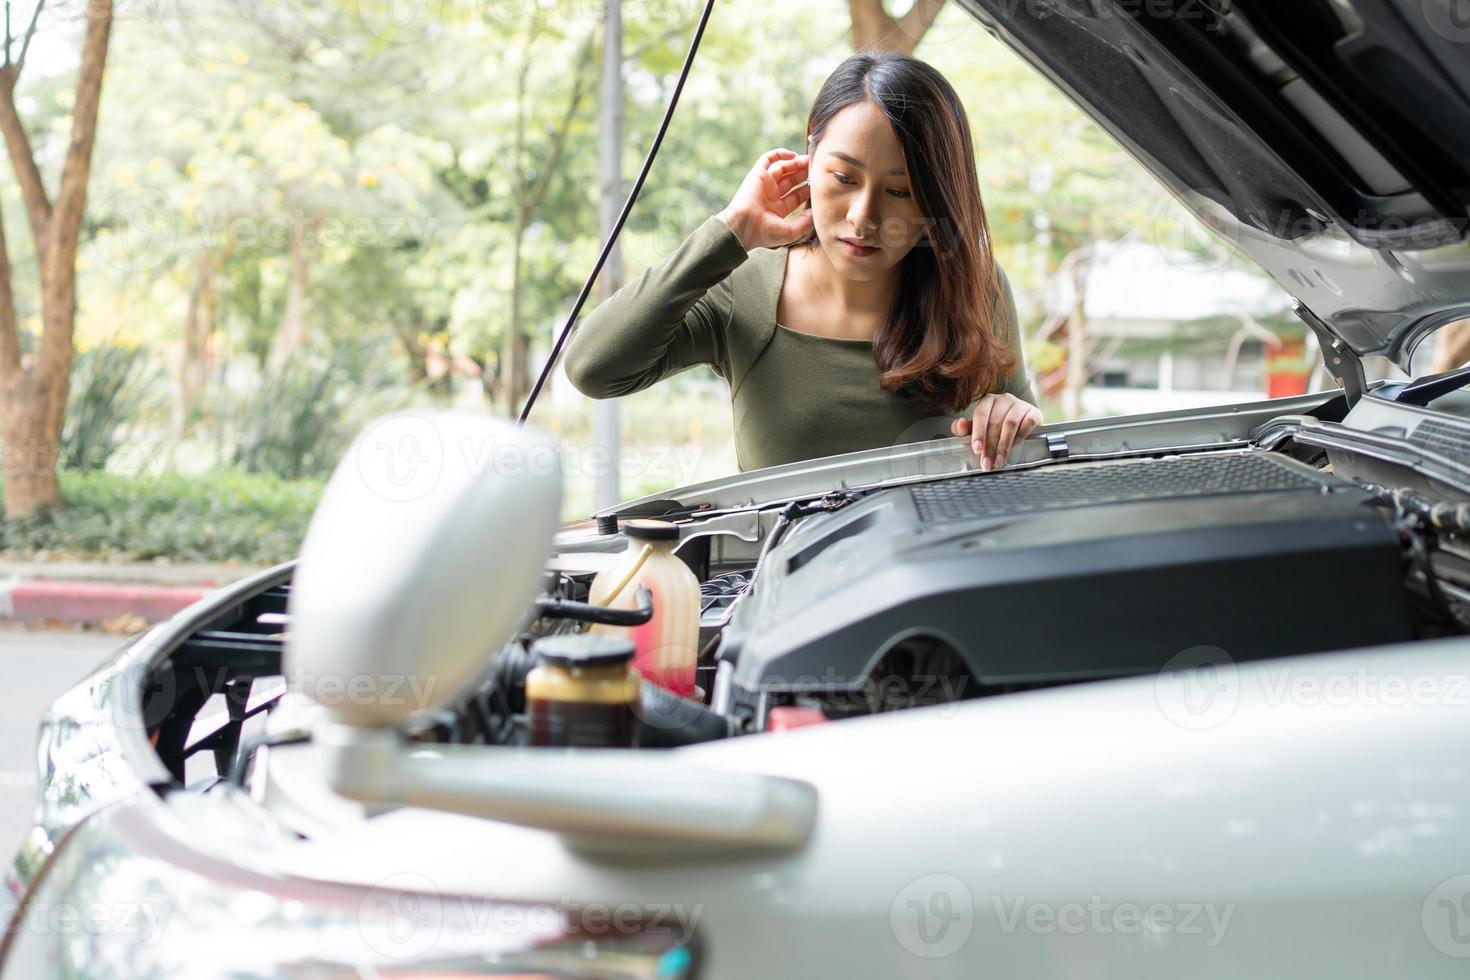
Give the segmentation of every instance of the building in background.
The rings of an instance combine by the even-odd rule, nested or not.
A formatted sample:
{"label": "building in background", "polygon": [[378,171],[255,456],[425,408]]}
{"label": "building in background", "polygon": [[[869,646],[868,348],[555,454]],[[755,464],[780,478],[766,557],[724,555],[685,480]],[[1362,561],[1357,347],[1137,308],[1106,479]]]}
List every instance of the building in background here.
{"label": "building in background", "polygon": [[[1082,280],[1088,379],[1081,395],[1081,414],[1086,417],[1152,412],[1304,392],[1311,372],[1304,327],[1292,314],[1289,296],[1265,276],[1245,270],[1224,259],[1202,259],[1191,253],[1168,251],[1148,242],[1100,242],[1092,245]],[[1050,280],[1044,295],[1046,315],[1039,338],[1067,347],[1065,339],[1076,314],[1074,277],[1063,273]],[[1047,395],[1061,397],[1066,365],[1038,379]]]}

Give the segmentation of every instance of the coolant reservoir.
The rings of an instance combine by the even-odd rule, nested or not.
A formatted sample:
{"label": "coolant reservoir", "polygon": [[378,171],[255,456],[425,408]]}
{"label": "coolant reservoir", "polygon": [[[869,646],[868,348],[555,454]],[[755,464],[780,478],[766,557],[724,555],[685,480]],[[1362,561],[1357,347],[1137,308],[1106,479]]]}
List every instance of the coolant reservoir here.
{"label": "coolant reservoir", "polygon": [[655,520],[632,519],[622,526],[630,544],[620,558],[598,573],[591,584],[588,600],[591,604],[617,609],[636,609],[638,588],[647,588],[651,594],[654,613],[649,622],[634,627],[593,624],[587,632],[631,638],[635,649],[633,668],[651,682],[681,696],[694,696],[700,607],[700,595],[697,577],[682,560],[672,553],[680,535],[675,524]]}

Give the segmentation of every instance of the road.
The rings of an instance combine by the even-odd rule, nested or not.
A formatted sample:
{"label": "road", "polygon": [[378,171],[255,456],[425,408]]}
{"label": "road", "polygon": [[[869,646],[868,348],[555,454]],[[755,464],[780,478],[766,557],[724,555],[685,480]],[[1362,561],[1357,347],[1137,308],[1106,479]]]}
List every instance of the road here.
{"label": "road", "polygon": [[8,863],[30,825],[35,791],[35,752],[36,732],[42,713],[54,698],[87,675],[125,642],[125,638],[101,633],[84,633],[67,630],[29,630],[6,623],[0,625],[0,676],[7,678],[9,708],[0,714],[0,856],[0,862]]}

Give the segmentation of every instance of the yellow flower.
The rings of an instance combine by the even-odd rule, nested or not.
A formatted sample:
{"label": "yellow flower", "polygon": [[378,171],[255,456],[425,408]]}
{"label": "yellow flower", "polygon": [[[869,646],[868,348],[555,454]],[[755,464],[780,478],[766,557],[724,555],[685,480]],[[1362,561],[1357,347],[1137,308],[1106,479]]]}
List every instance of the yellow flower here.
{"label": "yellow flower", "polygon": [[379,186],[379,179],[376,174],[370,171],[363,171],[358,174],[357,181],[360,186],[371,189]]}
{"label": "yellow flower", "polygon": [[115,180],[118,187],[123,188],[127,188],[132,186],[134,182],[134,178],[131,169],[125,165],[119,165],[115,171]]}

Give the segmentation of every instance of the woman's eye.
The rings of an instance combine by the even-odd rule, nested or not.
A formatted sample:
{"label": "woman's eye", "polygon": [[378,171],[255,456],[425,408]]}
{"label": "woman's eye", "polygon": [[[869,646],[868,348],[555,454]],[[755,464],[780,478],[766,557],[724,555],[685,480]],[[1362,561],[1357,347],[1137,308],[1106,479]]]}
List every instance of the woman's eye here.
{"label": "woman's eye", "polygon": [[[830,172],[840,185],[849,186],[857,183],[841,173],[837,172]],[[911,196],[909,191],[897,189],[889,189],[888,193],[893,196],[899,198],[907,198]]]}

